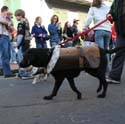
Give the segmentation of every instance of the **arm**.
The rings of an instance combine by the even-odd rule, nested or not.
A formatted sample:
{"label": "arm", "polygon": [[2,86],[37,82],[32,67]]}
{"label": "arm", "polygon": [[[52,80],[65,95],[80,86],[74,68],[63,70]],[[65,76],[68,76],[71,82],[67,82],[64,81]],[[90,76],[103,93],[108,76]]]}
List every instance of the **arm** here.
{"label": "arm", "polygon": [[36,38],[38,38],[42,37],[42,34],[38,33],[37,31],[37,27],[33,26],[32,28],[31,35]]}
{"label": "arm", "polygon": [[11,32],[14,30],[14,26],[12,21],[8,23],[7,29]]}
{"label": "arm", "polygon": [[2,24],[6,26],[8,26],[8,21],[2,17],[0,17],[0,24]]}
{"label": "arm", "polygon": [[25,25],[23,23],[19,23],[17,29],[17,33],[18,31],[17,36],[17,42],[18,48],[20,46],[24,38],[25,34]]}
{"label": "arm", "polygon": [[91,6],[88,12],[87,18],[84,24],[83,29],[84,29],[88,28],[91,23],[93,19],[94,13],[93,12],[93,8]]}
{"label": "arm", "polygon": [[19,47],[24,37],[22,34],[19,34],[17,37],[17,46]]}
{"label": "arm", "polygon": [[32,27],[31,35],[36,38],[40,36],[36,35],[36,33],[35,26]]}

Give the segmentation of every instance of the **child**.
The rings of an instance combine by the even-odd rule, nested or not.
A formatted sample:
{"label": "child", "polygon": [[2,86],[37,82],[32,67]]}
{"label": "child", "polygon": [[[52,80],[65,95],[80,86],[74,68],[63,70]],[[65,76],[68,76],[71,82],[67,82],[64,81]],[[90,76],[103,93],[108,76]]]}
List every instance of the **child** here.
{"label": "child", "polygon": [[[18,60],[19,64],[23,59],[23,56],[26,50],[29,49],[30,45],[30,38],[29,29],[29,25],[28,21],[25,17],[25,12],[23,10],[19,9],[17,11],[16,9],[15,16],[17,20],[18,21],[19,21],[17,29],[17,38],[18,54]],[[32,77],[31,73],[26,71],[25,69],[21,68],[19,68],[19,77],[21,77],[23,79],[28,79],[32,78]]]}
{"label": "child", "polygon": [[37,17],[35,21],[34,26],[32,28],[32,33],[31,31],[32,36],[36,37],[35,38],[36,46],[36,48],[47,48],[46,41],[48,34],[47,36],[47,32],[45,28],[42,24],[42,20],[41,17]]}

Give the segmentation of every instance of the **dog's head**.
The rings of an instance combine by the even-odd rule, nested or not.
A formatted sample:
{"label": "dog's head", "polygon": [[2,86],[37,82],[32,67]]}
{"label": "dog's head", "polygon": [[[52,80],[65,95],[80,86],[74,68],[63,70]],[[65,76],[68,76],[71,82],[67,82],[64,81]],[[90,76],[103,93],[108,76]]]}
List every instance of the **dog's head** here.
{"label": "dog's head", "polygon": [[31,48],[33,49],[29,49],[29,50],[25,52],[22,62],[20,63],[20,67],[25,68],[29,67],[31,65],[35,67],[46,67],[51,57],[53,49],[43,48]]}
{"label": "dog's head", "polygon": [[25,52],[22,62],[20,63],[20,67],[25,68],[30,67],[28,66],[32,65],[33,59],[34,61],[34,57],[30,52],[30,50],[29,50]]}

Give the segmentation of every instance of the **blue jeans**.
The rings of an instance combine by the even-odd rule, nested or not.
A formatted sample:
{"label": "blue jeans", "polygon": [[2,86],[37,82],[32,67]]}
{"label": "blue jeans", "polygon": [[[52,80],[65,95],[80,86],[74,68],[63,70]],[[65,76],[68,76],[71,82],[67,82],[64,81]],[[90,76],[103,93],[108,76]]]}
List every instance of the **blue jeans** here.
{"label": "blue jeans", "polygon": [[53,47],[57,45],[59,43],[57,42],[50,41],[51,48],[52,47]]}
{"label": "blue jeans", "polygon": [[93,44],[94,44],[94,42],[88,41],[84,41],[84,46],[89,46]]}
{"label": "blue jeans", "polygon": [[[26,77],[31,76],[30,72],[28,72],[24,69],[23,68],[19,68],[19,76],[22,77]],[[23,59],[23,55],[24,55],[22,47],[20,47],[18,51],[18,61],[20,64]]]}
{"label": "blue jeans", "polygon": [[2,64],[1,55],[1,50],[0,52],[0,68],[2,68]]}
{"label": "blue jeans", "polygon": [[17,62],[17,55],[16,51],[17,47],[17,43],[15,42],[11,42],[11,62]]}
{"label": "blue jeans", "polygon": [[23,59],[23,54],[24,54],[21,46],[18,50],[18,54],[17,55],[19,64],[20,63],[21,63]]}
{"label": "blue jeans", "polygon": [[[111,32],[102,30],[96,30],[95,33],[95,37],[94,35],[95,41],[95,43],[98,44],[99,47],[104,49],[108,49],[109,48],[109,44],[111,39]],[[107,64],[106,76],[108,77],[109,73],[109,72],[110,68],[109,70],[109,65]],[[107,55],[107,59],[109,63],[109,55]]]}
{"label": "blue jeans", "polygon": [[72,47],[72,43],[73,45],[72,41],[70,41],[66,43],[65,42],[64,47]]}
{"label": "blue jeans", "polygon": [[4,35],[0,37],[0,49],[1,55],[2,65],[4,76],[6,76],[12,74],[11,70],[10,69],[10,62],[9,64],[10,60],[10,44],[9,37],[8,36],[4,36]]}
{"label": "blue jeans", "polygon": [[100,30],[96,30],[95,33],[95,37],[94,35],[95,41],[99,46],[100,47],[104,49],[108,49],[109,48],[109,44],[111,39],[111,32],[107,31]]}
{"label": "blue jeans", "polygon": [[36,41],[36,48],[47,48],[46,42],[44,41],[42,42],[41,40],[41,43],[40,43]]}

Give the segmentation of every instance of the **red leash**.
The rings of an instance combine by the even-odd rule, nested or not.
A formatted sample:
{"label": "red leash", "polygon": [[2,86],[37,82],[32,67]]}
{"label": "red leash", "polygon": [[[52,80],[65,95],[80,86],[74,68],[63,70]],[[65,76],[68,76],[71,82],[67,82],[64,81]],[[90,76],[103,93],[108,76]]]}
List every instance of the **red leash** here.
{"label": "red leash", "polygon": [[112,21],[112,16],[108,16],[107,18],[99,23],[93,27],[89,29],[87,29],[87,30],[77,34],[77,35],[71,38],[66,39],[64,42],[59,43],[59,45],[65,44],[66,43],[70,41],[72,41],[77,38],[83,35],[86,35],[87,34],[92,30],[99,26],[107,21]]}

